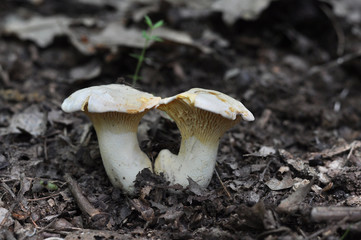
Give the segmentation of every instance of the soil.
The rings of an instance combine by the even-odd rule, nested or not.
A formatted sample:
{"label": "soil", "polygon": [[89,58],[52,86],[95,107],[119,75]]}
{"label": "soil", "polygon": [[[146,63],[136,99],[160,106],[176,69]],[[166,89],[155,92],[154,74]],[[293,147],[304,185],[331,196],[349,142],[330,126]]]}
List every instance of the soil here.
{"label": "soil", "polygon": [[[239,18],[229,25],[222,17],[224,12],[198,9],[184,3],[178,6],[172,1],[135,1],[124,12],[116,9],[112,3],[96,5],[95,1],[35,1],[5,1],[0,3],[1,32],[0,49],[0,239],[45,239],[51,237],[70,239],[330,239],[361,239],[361,71],[361,22],[353,20],[346,15],[337,15],[334,4],[324,1],[274,1],[253,20]],[[130,197],[112,186],[103,167],[96,134],[88,118],[81,112],[68,114],[61,110],[61,102],[74,91],[86,87],[113,83],[132,84],[128,76],[133,74],[137,61],[128,55],[141,50],[131,43],[113,46],[97,44],[90,55],[81,51],[68,32],[56,35],[48,44],[41,45],[36,40],[21,37],[19,32],[6,31],[6,21],[11,17],[30,18],[34,16],[77,18],[88,18],[90,23],[73,23],[70,28],[83,35],[82,42],[87,43],[86,33],[90,30],[100,35],[101,29],[115,21],[129,28],[146,29],[142,18],[145,12],[154,22],[163,18],[166,27],[188,35],[192,42],[185,43],[171,36],[149,47],[136,88],[164,98],[197,87],[220,91],[240,100],[254,115],[257,120],[250,122],[242,121],[226,133],[220,141],[216,169],[209,186],[204,190],[191,180],[188,187],[172,186],[161,177],[146,170],[137,175],[137,193]],[[166,148],[177,154],[181,137],[175,123],[160,112],[152,111],[144,117],[139,127],[139,141],[142,149],[153,161],[161,149]]]}

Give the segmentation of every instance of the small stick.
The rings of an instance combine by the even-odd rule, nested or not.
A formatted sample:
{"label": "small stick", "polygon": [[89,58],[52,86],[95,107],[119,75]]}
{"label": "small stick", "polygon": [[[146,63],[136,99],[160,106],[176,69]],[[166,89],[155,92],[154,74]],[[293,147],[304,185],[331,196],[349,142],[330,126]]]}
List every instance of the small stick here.
{"label": "small stick", "polygon": [[10,81],[9,74],[5,71],[4,70],[1,64],[0,67],[0,80],[2,80],[2,82],[3,82],[5,86],[10,86]]}
{"label": "small stick", "polygon": [[48,155],[48,149],[47,145],[47,141],[46,137],[43,144],[44,146],[43,145],[44,149],[44,156],[45,162],[48,162],[48,158],[49,160]]}
{"label": "small stick", "polygon": [[335,232],[336,229],[343,226],[348,219],[347,220],[347,217],[340,221],[332,224],[326,227],[315,232],[309,236],[305,238],[305,240],[309,240],[314,239],[319,235],[326,232],[330,231]]}
{"label": "small stick", "polygon": [[46,199],[55,197],[61,194],[61,192],[60,192],[47,196],[39,198],[27,199],[28,202],[37,201],[44,200]]}
{"label": "small stick", "polygon": [[311,212],[311,216],[312,220],[319,222],[322,221],[338,221],[346,218],[350,221],[357,221],[361,220],[361,208],[359,207],[347,207],[331,206],[329,207],[314,207]]}
{"label": "small stick", "polygon": [[38,229],[39,227],[32,217],[30,215],[30,219],[35,228]]}
{"label": "small stick", "polygon": [[6,183],[2,181],[2,184],[1,184],[3,188],[7,190],[7,192],[11,195],[14,200],[17,200],[17,197],[16,196],[10,188]]}
{"label": "small stick", "polygon": [[334,15],[332,10],[329,8],[321,4],[320,3],[320,8],[324,13],[331,23],[333,27],[336,34],[338,40],[337,49],[337,55],[341,55],[344,53],[345,41],[345,35],[339,23]]}
{"label": "small stick", "polygon": [[216,172],[217,177],[221,184],[228,197],[231,199],[233,199],[231,195],[224,184],[219,175],[217,169],[215,169],[215,174]]}
{"label": "small stick", "polygon": [[18,203],[18,200],[16,196],[10,188],[5,182],[1,181],[1,186],[11,195],[14,200],[14,202],[10,207],[8,210],[8,211],[5,215],[5,216],[1,222],[0,223],[0,227],[2,227],[4,223],[5,223],[15,207]]}
{"label": "small stick", "polygon": [[257,236],[257,239],[262,239],[269,235],[273,235],[272,234],[284,232],[288,233],[292,232],[290,231],[292,230],[287,227],[284,227],[282,226],[276,229],[273,229],[263,232]]}
{"label": "small stick", "polygon": [[81,211],[87,214],[92,218],[96,217],[97,216],[102,213],[98,210],[99,209],[94,208],[91,204],[81,192],[81,190],[79,186],[75,180],[68,174],[66,173],[64,177],[68,184],[69,188],[71,191]]}
{"label": "small stick", "polygon": [[51,222],[44,227],[43,227],[36,233],[39,234],[45,231],[51,227],[57,220],[59,218],[55,217]]}
{"label": "small stick", "polygon": [[356,147],[357,143],[355,140],[354,142],[352,142],[350,146],[351,146],[351,147],[346,159],[349,160],[352,155],[354,150],[357,146]]}
{"label": "small stick", "polygon": [[306,75],[306,77],[309,77],[319,73],[323,71],[327,71],[340,66],[352,60],[361,56],[361,51],[357,51],[357,52],[350,53],[337,58],[337,59],[331,61],[322,65],[320,65],[312,67]]}

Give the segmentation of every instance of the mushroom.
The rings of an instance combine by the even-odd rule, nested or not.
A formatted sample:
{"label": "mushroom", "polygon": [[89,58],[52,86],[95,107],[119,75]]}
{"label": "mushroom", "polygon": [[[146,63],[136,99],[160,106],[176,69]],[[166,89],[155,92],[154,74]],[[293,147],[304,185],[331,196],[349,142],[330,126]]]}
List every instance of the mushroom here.
{"label": "mushroom", "polygon": [[253,121],[255,116],[240,102],[220,92],[206,89],[195,88],[188,91],[169,98],[162,99],[157,108],[166,112],[176,123],[180,131],[182,139],[178,155],[172,154],[169,150],[165,149],[161,151],[155,161],[154,170],[157,174],[163,173],[168,181],[174,184],[180,184],[185,187],[188,185],[188,177],[199,184],[203,188],[207,187],[212,177],[215,166],[219,141],[222,135],[229,129],[241,121],[241,119],[248,121]]}
{"label": "mushroom", "polygon": [[96,132],[99,144],[100,151],[104,167],[111,182],[115,186],[121,188],[128,193],[133,193],[134,189],[134,181],[138,173],[148,167],[152,172],[152,167],[151,162],[145,153],[141,151],[137,138],[137,129],[141,119],[149,109],[154,108],[161,99],[148,93],[142,92],[125,85],[113,84],[109,85],[95,86],[79,90],[70,95],[62,104],[62,108],[64,112],[84,111],[88,116],[92,122]]}

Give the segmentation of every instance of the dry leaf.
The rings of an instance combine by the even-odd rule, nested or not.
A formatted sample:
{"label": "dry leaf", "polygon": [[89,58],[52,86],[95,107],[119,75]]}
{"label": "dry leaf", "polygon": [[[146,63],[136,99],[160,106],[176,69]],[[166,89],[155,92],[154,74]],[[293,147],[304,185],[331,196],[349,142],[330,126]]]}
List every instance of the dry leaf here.
{"label": "dry leaf", "polygon": [[285,199],[281,201],[276,210],[278,211],[285,212],[292,212],[298,209],[299,204],[302,202],[311,189],[311,185],[312,186],[314,181],[312,180],[310,183],[302,187],[300,187],[293,193]]}
{"label": "dry leaf", "polygon": [[271,190],[281,190],[293,187],[294,181],[291,176],[291,174],[287,173],[283,178],[281,181],[275,178],[270,179],[270,180],[265,183]]}
{"label": "dry leaf", "polygon": [[130,201],[132,205],[141,215],[144,220],[148,222],[152,222],[153,221],[155,217],[154,214],[154,210],[150,207],[145,202],[138,199],[132,199],[134,200],[130,200]]}

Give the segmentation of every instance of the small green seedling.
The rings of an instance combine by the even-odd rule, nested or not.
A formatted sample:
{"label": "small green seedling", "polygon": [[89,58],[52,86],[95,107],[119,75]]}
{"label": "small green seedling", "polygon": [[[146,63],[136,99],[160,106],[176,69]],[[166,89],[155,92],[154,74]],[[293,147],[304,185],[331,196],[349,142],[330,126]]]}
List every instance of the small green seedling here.
{"label": "small green seedling", "polygon": [[58,186],[52,182],[40,180],[40,182],[39,183],[48,190],[50,191],[54,191],[58,190]]}
{"label": "small green seedling", "polygon": [[346,238],[350,231],[350,227],[349,226],[341,237],[340,240],[342,240],[346,239]]}
{"label": "small green seedling", "polygon": [[147,16],[145,16],[145,21],[148,26],[148,30],[144,30],[142,31],[142,35],[145,40],[145,42],[144,46],[140,55],[136,54],[132,54],[129,56],[136,58],[138,61],[134,75],[132,75],[133,82],[133,86],[135,85],[138,79],[140,79],[139,72],[142,64],[145,58],[145,53],[150,41],[157,41],[159,42],[164,41],[158,36],[152,36],[152,31],[157,28],[163,26],[164,22],[165,21],[161,20],[153,24],[152,20]]}

